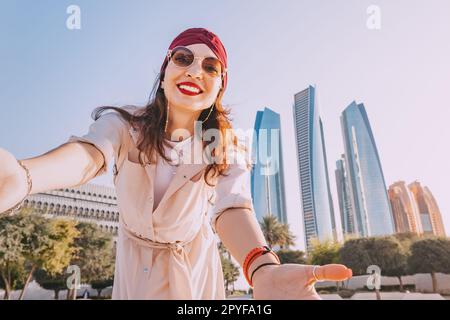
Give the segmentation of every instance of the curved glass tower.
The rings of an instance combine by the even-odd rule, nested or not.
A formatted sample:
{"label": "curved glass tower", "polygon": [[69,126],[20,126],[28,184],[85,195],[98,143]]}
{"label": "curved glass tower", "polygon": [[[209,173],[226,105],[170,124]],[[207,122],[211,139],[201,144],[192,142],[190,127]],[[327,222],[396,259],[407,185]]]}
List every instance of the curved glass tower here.
{"label": "curved glass tower", "polygon": [[253,167],[251,177],[251,189],[254,208],[258,221],[262,221],[262,218],[266,215],[274,215],[279,222],[287,224],[284,183],[281,135],[280,115],[269,108],[264,108],[264,111],[258,111],[256,116],[254,129],[256,134],[253,140],[253,157],[257,158]]}
{"label": "curved glass tower", "polygon": [[336,239],[335,223],[333,205],[331,196],[327,165],[323,128],[317,105],[316,89],[310,85],[308,88],[294,95],[294,125],[296,137],[297,156],[298,160],[301,197],[306,245],[308,252],[311,248],[311,240],[315,238],[320,241]]}
{"label": "curved glass tower", "polygon": [[375,141],[364,105],[353,102],[343,111],[341,118],[341,122],[345,151],[346,166],[348,174],[352,206],[355,217],[355,232],[361,236],[377,236],[394,234],[394,224],[382,169]]}

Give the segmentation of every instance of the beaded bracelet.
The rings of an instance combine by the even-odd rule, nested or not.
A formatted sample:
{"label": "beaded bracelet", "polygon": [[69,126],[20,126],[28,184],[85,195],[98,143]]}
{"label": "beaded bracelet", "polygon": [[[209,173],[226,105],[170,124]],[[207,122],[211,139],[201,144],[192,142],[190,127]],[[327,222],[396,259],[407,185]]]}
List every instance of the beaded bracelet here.
{"label": "beaded bracelet", "polygon": [[8,215],[6,216],[12,215],[18,210],[20,209],[25,199],[30,193],[32,189],[32,181],[30,173],[28,168],[24,165],[22,161],[18,160],[17,159],[18,164],[25,170],[27,177],[28,190],[27,193],[23,199],[17,204],[13,207],[9,209],[2,213],[2,215]]}
{"label": "beaded bracelet", "polygon": [[248,275],[249,268],[252,263],[253,262],[259,257],[265,254],[266,254],[270,253],[274,255],[278,262],[279,263],[281,262],[280,261],[277,255],[267,246],[263,246],[261,247],[257,247],[251,250],[247,255],[244,261],[243,268],[243,272],[246,279],[250,286],[252,287],[252,283],[251,280]]}

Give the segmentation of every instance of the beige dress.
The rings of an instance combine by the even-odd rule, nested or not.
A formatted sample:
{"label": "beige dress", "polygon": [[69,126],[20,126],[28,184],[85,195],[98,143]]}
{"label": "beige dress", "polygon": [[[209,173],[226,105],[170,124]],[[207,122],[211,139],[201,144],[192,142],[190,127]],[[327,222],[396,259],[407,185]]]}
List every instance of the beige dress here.
{"label": "beige dress", "polygon": [[[229,208],[248,208],[254,212],[250,193],[250,171],[244,163],[230,164],[227,177],[220,176],[215,187],[210,187],[201,176],[207,164],[180,164],[159,205],[153,210],[155,164],[141,166],[137,160],[137,144],[139,132],[134,129],[115,112],[110,112],[105,114],[91,125],[87,134],[80,137],[71,135],[69,142],[80,141],[92,144],[104,154],[105,164],[96,176],[106,173],[110,167],[114,164],[114,183],[118,199],[119,217],[119,227],[112,299],[225,299],[224,283],[220,257],[217,245],[215,222],[219,215]],[[187,154],[188,159],[193,154]]]}

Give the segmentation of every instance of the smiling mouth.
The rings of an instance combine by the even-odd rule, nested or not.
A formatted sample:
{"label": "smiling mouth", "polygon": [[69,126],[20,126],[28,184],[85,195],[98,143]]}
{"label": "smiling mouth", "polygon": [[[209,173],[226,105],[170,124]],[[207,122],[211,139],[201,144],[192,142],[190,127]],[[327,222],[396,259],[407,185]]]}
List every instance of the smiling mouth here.
{"label": "smiling mouth", "polygon": [[195,96],[200,94],[204,91],[202,91],[198,88],[184,84],[177,85],[177,86],[180,92],[186,95],[193,96]]}

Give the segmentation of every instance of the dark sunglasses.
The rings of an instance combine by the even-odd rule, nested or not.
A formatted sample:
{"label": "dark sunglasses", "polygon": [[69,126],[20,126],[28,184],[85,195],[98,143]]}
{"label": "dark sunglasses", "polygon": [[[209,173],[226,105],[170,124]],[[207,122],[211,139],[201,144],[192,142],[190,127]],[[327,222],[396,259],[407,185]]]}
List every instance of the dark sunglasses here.
{"label": "dark sunglasses", "polygon": [[186,47],[180,46],[170,50],[169,50],[167,55],[170,61],[171,59],[176,66],[185,68],[191,66],[195,59],[202,59],[202,68],[209,76],[216,77],[223,76],[227,71],[223,66],[221,61],[214,57],[205,57],[207,58],[200,57],[196,57],[192,51]]}

